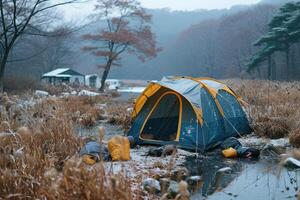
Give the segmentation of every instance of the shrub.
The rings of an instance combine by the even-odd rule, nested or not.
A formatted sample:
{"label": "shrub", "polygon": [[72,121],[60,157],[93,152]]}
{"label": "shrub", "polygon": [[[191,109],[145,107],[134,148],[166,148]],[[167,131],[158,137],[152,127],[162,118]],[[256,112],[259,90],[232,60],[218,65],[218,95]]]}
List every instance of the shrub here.
{"label": "shrub", "polygon": [[28,75],[24,76],[25,75],[10,75],[4,78],[4,90],[7,91],[11,92],[12,91],[17,91],[32,90],[37,89],[39,86],[39,80],[37,77]]}
{"label": "shrub", "polygon": [[300,147],[300,129],[299,129],[292,131],[289,137],[289,140],[292,145],[298,148]]}

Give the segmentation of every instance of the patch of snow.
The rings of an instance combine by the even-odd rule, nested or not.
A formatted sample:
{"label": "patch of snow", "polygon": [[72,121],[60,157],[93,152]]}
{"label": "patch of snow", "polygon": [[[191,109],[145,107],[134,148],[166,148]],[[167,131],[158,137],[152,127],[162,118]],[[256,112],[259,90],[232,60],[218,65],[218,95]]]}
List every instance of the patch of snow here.
{"label": "patch of snow", "polygon": [[239,138],[239,140],[243,146],[249,146],[247,147],[257,146],[255,147],[259,146],[263,146],[267,143],[268,143],[267,139],[259,137],[258,137],[255,135],[250,135],[245,137]]}
{"label": "patch of snow", "polygon": [[69,94],[71,93],[66,92],[62,93],[62,95],[63,97],[67,97],[71,95]]}
{"label": "patch of snow", "polygon": [[49,93],[45,91],[37,90],[36,90],[34,94],[39,97],[45,97],[49,96]]}
{"label": "patch of snow", "polygon": [[133,112],[133,108],[127,108],[126,111],[130,113]]}
{"label": "patch of snow", "polygon": [[[146,156],[148,151],[151,147],[144,146],[137,149],[131,149],[130,153],[131,157],[130,161],[123,162],[119,161],[115,162],[108,162],[104,164],[107,170],[113,169],[111,170],[116,174],[125,169],[128,176],[134,179],[138,176],[144,176],[141,178],[148,178],[150,174],[155,174],[164,175],[168,172],[166,171],[167,166],[175,164],[172,170],[176,169],[182,165],[185,161],[186,156],[191,156],[197,154],[183,150],[179,149],[175,156],[168,156],[163,158],[161,157],[154,157]],[[162,169],[156,167],[155,163],[159,163],[166,167]]]}
{"label": "patch of snow", "polygon": [[47,73],[44,74],[43,77],[54,76],[60,75],[59,74],[69,70],[69,68],[59,68],[57,69],[56,69]]}
{"label": "patch of snow", "polygon": [[96,96],[101,95],[99,93],[93,92],[86,90],[82,90],[77,94],[80,96]]}
{"label": "patch of snow", "polygon": [[275,147],[286,147],[290,146],[289,139],[287,138],[283,138],[279,139],[274,139],[270,140],[270,144],[271,144]]}
{"label": "patch of snow", "polygon": [[73,91],[69,94],[73,95],[77,95],[77,92],[75,91]]}
{"label": "patch of snow", "polygon": [[118,92],[123,93],[121,92],[126,93],[142,93],[145,89],[145,87],[123,87],[125,88],[121,88],[117,90]]}

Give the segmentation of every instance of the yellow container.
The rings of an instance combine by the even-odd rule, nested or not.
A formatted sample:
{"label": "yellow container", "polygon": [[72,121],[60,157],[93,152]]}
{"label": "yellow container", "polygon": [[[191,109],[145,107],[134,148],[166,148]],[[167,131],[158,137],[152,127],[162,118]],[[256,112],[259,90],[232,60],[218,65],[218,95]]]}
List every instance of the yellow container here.
{"label": "yellow container", "polygon": [[230,148],[223,150],[222,153],[225,158],[234,158],[238,156],[237,152],[234,148],[230,147]]}
{"label": "yellow container", "polygon": [[119,136],[115,136],[109,140],[108,143],[108,149],[113,161],[126,161],[130,160],[130,143],[127,137]]}
{"label": "yellow container", "polygon": [[83,156],[83,160],[86,164],[90,165],[94,165],[96,162],[95,158],[93,156],[89,155],[85,155]]}

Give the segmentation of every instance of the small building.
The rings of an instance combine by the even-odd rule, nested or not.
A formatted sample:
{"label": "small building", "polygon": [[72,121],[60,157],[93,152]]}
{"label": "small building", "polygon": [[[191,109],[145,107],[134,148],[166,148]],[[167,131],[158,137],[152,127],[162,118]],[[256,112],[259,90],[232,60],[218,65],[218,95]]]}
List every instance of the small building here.
{"label": "small building", "polygon": [[68,68],[58,68],[54,70],[44,74],[41,79],[42,81],[42,82],[50,84],[56,85],[64,83],[69,84],[73,84],[84,85],[85,83],[85,76],[82,74],[72,69]]}
{"label": "small building", "polygon": [[101,86],[101,81],[98,75],[96,74],[89,74],[91,75],[86,75],[85,78],[85,85],[90,87],[93,88],[100,88]]}

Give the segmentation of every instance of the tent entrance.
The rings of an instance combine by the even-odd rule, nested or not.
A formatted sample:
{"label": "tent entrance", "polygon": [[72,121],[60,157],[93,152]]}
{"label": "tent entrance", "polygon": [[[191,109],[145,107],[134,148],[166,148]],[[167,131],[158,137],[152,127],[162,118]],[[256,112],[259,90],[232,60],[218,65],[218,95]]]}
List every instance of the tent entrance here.
{"label": "tent entrance", "polygon": [[141,130],[140,135],[141,139],[146,140],[172,141],[179,141],[179,136],[181,124],[181,120],[182,104],[181,97],[177,93],[171,92],[167,92],[160,97],[148,115]]}

